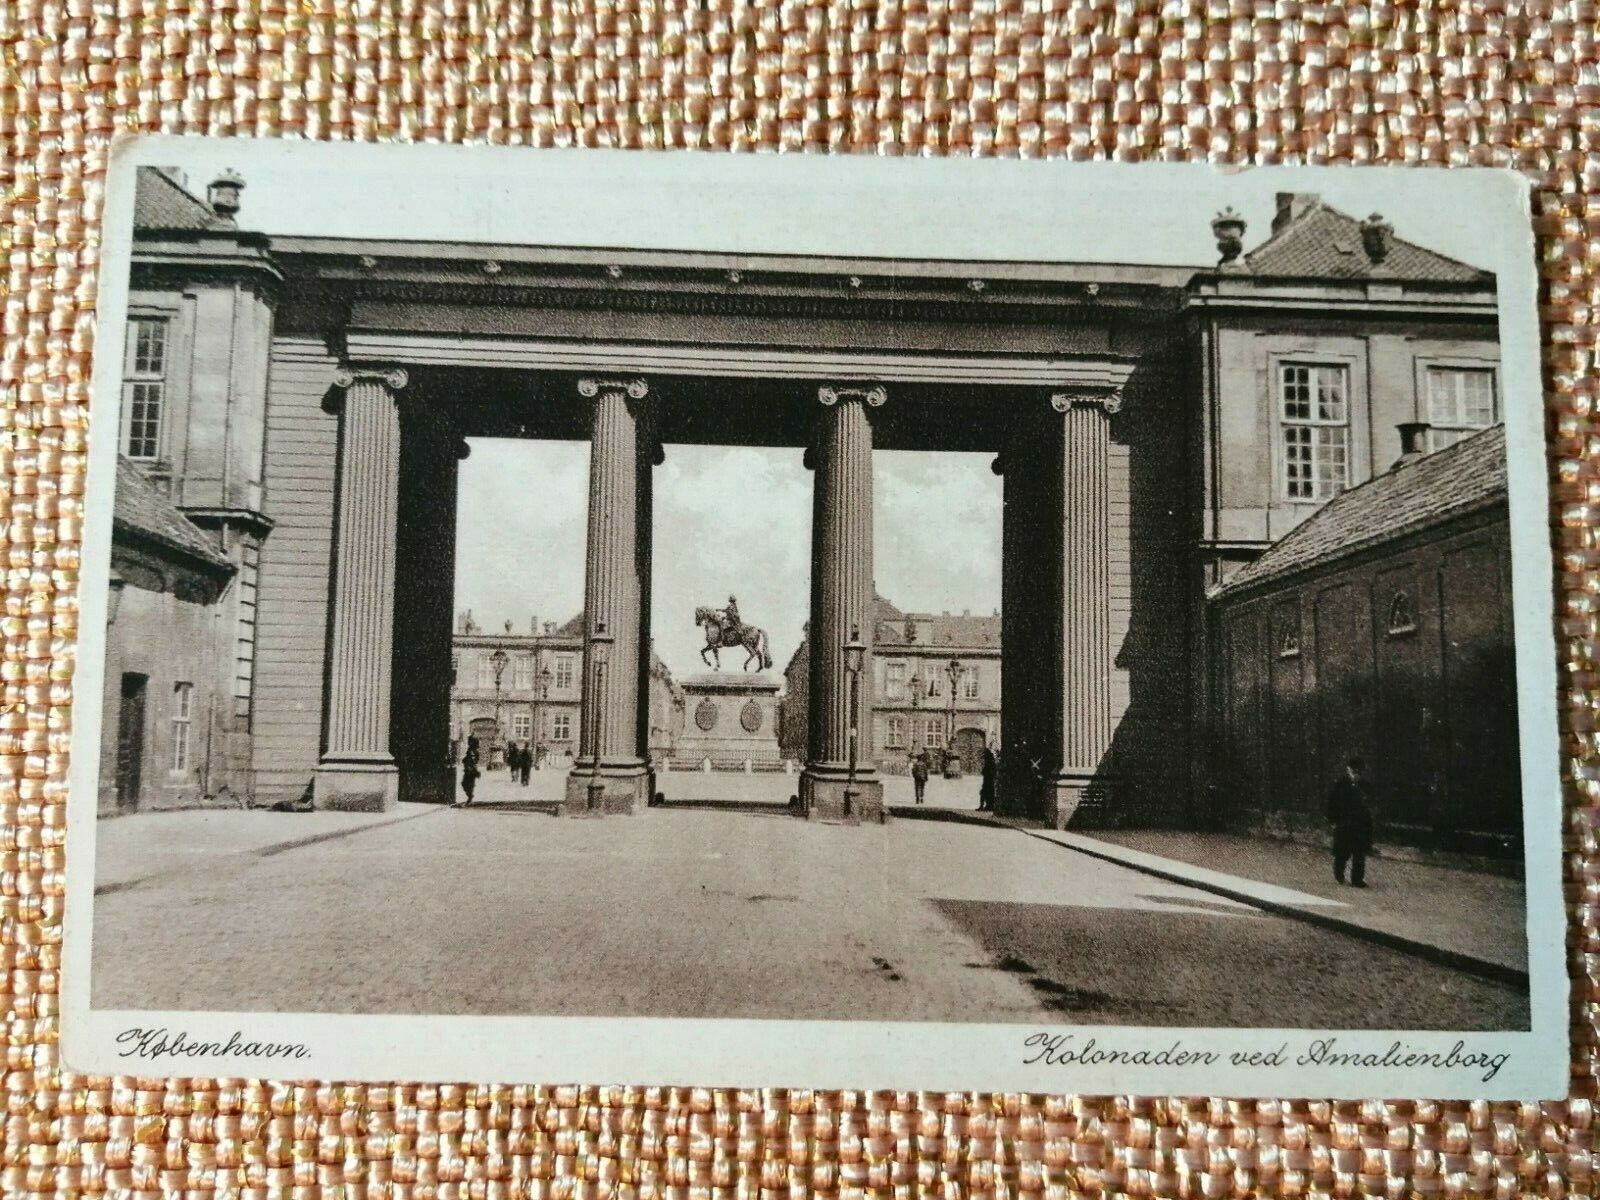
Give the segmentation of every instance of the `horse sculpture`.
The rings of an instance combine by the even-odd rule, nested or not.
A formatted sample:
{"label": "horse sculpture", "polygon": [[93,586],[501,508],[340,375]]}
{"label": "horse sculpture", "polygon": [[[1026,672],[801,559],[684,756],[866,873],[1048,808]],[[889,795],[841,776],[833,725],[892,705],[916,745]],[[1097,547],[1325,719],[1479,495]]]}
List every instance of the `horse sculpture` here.
{"label": "horse sculpture", "polygon": [[737,627],[728,627],[720,610],[707,607],[696,607],[695,622],[705,631],[706,643],[701,652],[702,659],[710,666],[720,671],[720,649],[743,647],[748,653],[743,669],[749,670],[754,662],[757,670],[768,670],[773,666],[768,647],[767,635],[763,629],[741,622]]}

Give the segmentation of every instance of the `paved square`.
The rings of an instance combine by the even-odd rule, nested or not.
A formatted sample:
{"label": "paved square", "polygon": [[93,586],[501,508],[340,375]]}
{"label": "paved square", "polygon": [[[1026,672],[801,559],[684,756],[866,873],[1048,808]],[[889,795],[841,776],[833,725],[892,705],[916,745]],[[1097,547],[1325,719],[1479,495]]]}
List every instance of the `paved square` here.
{"label": "paved square", "polygon": [[[1527,1023],[1524,993],[1092,858],[1056,844],[939,809],[876,828],[808,824],[769,804],[767,811],[670,806],[603,820],[556,819],[497,779],[471,809],[418,809],[359,827],[310,831],[303,814],[195,813],[128,821],[202,822],[211,830],[186,857],[165,856],[148,876],[109,861],[136,830],[101,830],[110,887],[97,899],[93,988],[96,1008],[598,1015],[1379,1028],[1514,1028]],[[277,820],[283,835],[268,844],[259,826]],[[242,829],[237,849],[221,833],[231,821]]]}

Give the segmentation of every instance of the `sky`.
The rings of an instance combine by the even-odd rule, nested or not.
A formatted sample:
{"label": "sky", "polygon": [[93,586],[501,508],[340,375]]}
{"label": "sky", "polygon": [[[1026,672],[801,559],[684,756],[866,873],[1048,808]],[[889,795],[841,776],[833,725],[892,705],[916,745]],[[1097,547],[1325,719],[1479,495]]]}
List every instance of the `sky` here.
{"label": "sky", "polygon": [[[287,140],[153,138],[121,144],[113,160],[109,251],[129,235],[120,219],[135,162],[179,166],[197,193],[223,168],[236,168],[245,180],[239,224],[273,234],[494,244],[643,248],[1008,261],[1110,262],[1210,266],[1218,258],[1209,220],[1226,206],[1247,218],[1246,248],[1267,238],[1277,191],[1307,191],[1356,216],[1380,211],[1402,236],[1520,281],[1530,297],[1533,257],[1525,183],[1502,171],[1454,170],[1445,189],[1438,170],[1385,168],[1233,168],[1177,165],[720,155],[334,144]],[[768,629],[778,669],[797,643],[809,593],[810,479],[793,450],[672,446],[657,476],[654,623],[659,651],[676,674],[699,670],[692,608],[739,594],[743,616]],[[587,465],[585,444],[479,442],[462,469],[458,542],[458,607],[471,607],[484,627],[568,618],[581,608]],[[876,453],[876,578],[879,592],[904,609],[989,612],[998,606],[1000,484],[983,456]],[[1523,364],[1536,389],[1536,361]]]}
{"label": "sky", "polygon": [[[698,655],[705,638],[692,622],[695,606],[723,606],[729,593],[738,597],[742,618],[767,630],[775,671],[781,671],[798,644],[808,615],[813,475],[802,466],[800,449],[673,445],[655,474],[652,626],[657,652],[677,678],[706,671]],[[588,474],[588,443],[531,440],[471,439],[472,455],[461,465],[457,545],[457,610],[469,608],[484,629],[499,629],[507,619],[520,632],[534,619],[564,621],[582,609]],[[1001,480],[990,471],[992,455],[877,451],[874,455],[875,574],[879,592],[905,610],[990,613],[1000,606]],[[741,667],[743,652],[723,652],[723,669]]]}

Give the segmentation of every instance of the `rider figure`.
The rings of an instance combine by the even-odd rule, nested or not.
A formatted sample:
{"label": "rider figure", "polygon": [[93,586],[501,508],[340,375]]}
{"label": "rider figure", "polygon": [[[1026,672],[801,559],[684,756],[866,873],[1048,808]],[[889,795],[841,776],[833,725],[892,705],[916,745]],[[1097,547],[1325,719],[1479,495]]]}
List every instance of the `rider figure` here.
{"label": "rider figure", "polygon": [[730,641],[736,644],[738,636],[742,631],[742,625],[735,596],[729,595],[727,606],[723,613],[725,636],[732,635]]}

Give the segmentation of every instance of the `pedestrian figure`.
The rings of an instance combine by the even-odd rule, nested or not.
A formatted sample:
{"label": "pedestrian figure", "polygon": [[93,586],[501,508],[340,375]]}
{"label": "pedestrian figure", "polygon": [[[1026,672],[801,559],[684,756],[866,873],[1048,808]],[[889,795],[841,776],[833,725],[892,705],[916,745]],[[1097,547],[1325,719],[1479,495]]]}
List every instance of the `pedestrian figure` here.
{"label": "pedestrian figure", "polygon": [[477,753],[475,748],[469,750],[462,760],[462,775],[461,784],[465,797],[463,806],[470,804],[473,799],[478,778],[480,773]]}
{"label": "pedestrian figure", "polygon": [[534,753],[530,743],[525,743],[522,747],[520,753],[520,784],[525,787],[529,785],[531,771],[533,767]]}
{"label": "pedestrian figure", "polygon": [[984,751],[981,772],[980,798],[979,811],[992,811],[994,806],[998,768],[998,757],[991,747],[986,746]]}
{"label": "pedestrian figure", "polygon": [[1343,885],[1346,881],[1346,865],[1350,868],[1350,885],[1359,888],[1367,887],[1364,878],[1366,858],[1373,844],[1373,794],[1371,786],[1364,777],[1364,759],[1352,754],[1347,760],[1345,772],[1330,790],[1327,803],[1327,816],[1333,828],[1333,864],[1335,879]]}
{"label": "pedestrian figure", "polygon": [[914,787],[915,803],[919,805],[923,804],[926,784],[929,776],[929,766],[926,751],[918,751],[911,759],[911,775]]}
{"label": "pedestrian figure", "polygon": [[506,755],[506,764],[510,780],[514,783],[518,782],[520,775],[521,761],[519,745],[513,741],[508,744]]}

